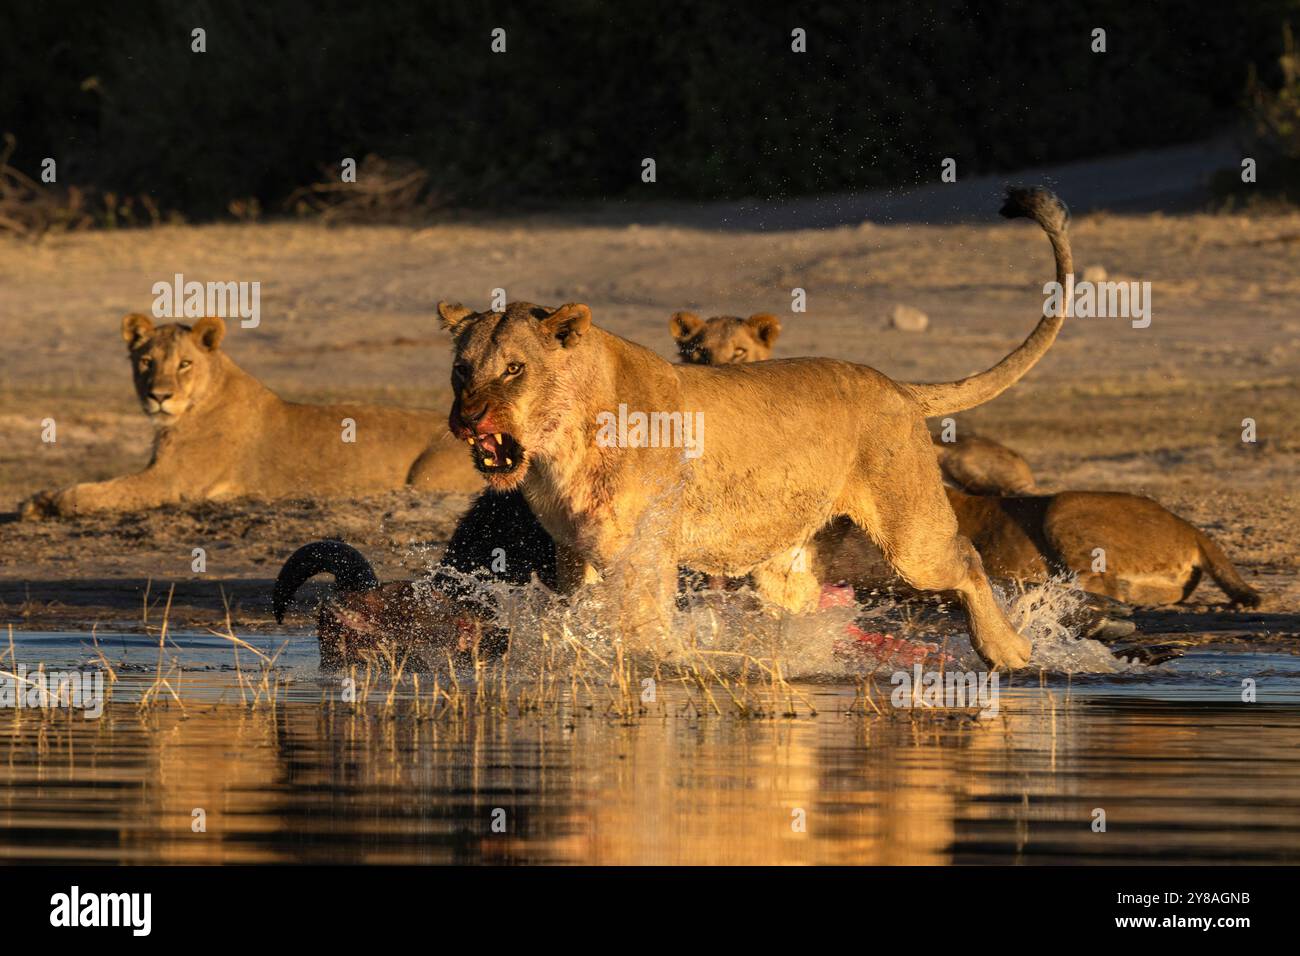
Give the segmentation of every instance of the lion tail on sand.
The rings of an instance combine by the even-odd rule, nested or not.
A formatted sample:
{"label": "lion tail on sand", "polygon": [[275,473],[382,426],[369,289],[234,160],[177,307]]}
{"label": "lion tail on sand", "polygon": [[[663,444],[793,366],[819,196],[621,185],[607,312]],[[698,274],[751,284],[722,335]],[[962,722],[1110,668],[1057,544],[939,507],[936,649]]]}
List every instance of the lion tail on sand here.
{"label": "lion tail on sand", "polygon": [[1258,607],[1262,602],[1262,596],[1242,579],[1231,561],[1217,544],[1202,531],[1189,523],[1195,533],[1204,568],[1224,592],[1237,604],[1251,608]]}
{"label": "lion tail on sand", "polygon": [[291,600],[301,586],[312,577],[321,573],[333,574],[337,590],[345,592],[367,591],[379,587],[379,582],[369,562],[358,550],[338,540],[321,540],[302,546],[284,564],[276,580],[273,593],[273,609],[277,623],[282,623],[284,614]]}
{"label": "lion tail on sand", "polygon": [[[920,404],[926,417],[955,413],[977,406],[992,399],[1011,386],[1033,367],[1052,344],[1065,320],[1065,299],[1062,295],[1062,304],[1056,315],[1044,316],[1025,341],[996,365],[983,372],[954,382],[906,385]],[[1051,191],[1041,187],[1009,188],[1006,200],[999,213],[1006,218],[1031,218],[1043,229],[1052,245],[1056,267],[1056,280],[1064,290],[1069,275],[1073,273],[1072,253],[1067,233],[1069,210]]]}

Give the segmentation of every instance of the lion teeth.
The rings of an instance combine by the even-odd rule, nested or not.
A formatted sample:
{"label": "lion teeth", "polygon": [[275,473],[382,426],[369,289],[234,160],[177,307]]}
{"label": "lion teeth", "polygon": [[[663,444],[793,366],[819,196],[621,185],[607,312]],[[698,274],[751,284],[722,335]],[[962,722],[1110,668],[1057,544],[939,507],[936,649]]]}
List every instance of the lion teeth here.
{"label": "lion teeth", "polygon": [[465,440],[467,440],[468,444],[472,446],[475,445],[475,440],[473,437],[469,437]]}
{"label": "lion teeth", "polygon": [[493,457],[489,458],[485,458],[484,462],[486,466],[493,467],[496,465],[496,459]]}
{"label": "lion teeth", "polygon": [[499,446],[503,441],[503,437],[501,433],[494,433],[494,437],[495,441]]}
{"label": "lion teeth", "polygon": [[513,462],[511,458],[507,457],[505,460],[506,464],[508,467],[513,465]]}

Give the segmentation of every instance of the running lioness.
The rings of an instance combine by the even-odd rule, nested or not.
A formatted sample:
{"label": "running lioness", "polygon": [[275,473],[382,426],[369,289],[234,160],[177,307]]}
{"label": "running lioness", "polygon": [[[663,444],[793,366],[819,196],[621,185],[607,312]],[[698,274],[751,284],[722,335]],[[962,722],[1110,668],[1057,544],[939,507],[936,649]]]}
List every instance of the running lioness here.
{"label": "running lioness", "polygon": [[[974,546],[959,534],[923,419],[976,407],[1013,385],[1047,351],[1065,320],[1063,310],[1043,316],[1027,340],[995,367],[960,381],[934,384],[898,384],[873,368],[830,359],[794,359],[716,367],[670,364],[653,352],[593,325],[590,307],[576,303],[554,308],[512,302],[503,313],[481,312],[443,302],[438,312],[454,339],[452,431],[470,444],[475,464],[497,491],[519,488],[557,546],[557,578],[561,591],[604,577],[621,602],[626,634],[661,635],[669,624],[680,564],[711,574],[750,575],[759,593],[793,611],[814,607],[821,588],[803,559],[803,548],[835,515],[846,515],[876,542],[900,576],[921,590],[956,592],[968,619],[973,646],[992,667],[1021,667],[1029,661],[1030,642],[1011,627],[995,599]],[[1058,283],[1073,271],[1064,205],[1045,189],[1010,190],[1003,215],[1032,218],[1045,230],[1054,250]],[[651,436],[622,427],[629,415],[675,425]],[[615,415],[620,423],[616,437],[607,428]]]}
{"label": "running lioness", "polygon": [[146,315],[130,314],[121,323],[140,404],[157,428],[151,463],[139,473],[37,494],[19,507],[23,517],[68,516],[94,511],[140,509],[184,501],[254,496],[268,498],[291,496],[322,497],[374,493],[410,485],[468,492],[483,485],[446,429],[444,418],[436,412],[363,405],[314,405],[286,402],[234,363],[220,348],[226,327],[219,317],[202,318],[191,327],[180,324],[155,325]]}

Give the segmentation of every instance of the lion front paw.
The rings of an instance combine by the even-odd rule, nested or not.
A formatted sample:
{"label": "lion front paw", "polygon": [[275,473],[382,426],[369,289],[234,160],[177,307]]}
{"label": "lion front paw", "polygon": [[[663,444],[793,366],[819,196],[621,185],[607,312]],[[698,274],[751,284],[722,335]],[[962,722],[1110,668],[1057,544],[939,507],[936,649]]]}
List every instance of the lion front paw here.
{"label": "lion front paw", "polygon": [[976,651],[990,667],[1000,670],[1016,670],[1028,665],[1032,649],[1030,641],[1010,628],[999,628],[996,639],[990,640],[988,634],[984,635],[984,639],[973,641]]}

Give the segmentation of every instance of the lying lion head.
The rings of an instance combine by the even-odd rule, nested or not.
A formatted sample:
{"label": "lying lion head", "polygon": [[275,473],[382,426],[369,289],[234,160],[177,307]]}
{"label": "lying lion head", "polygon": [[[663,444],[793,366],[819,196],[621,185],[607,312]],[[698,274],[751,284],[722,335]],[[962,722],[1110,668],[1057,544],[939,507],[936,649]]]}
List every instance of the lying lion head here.
{"label": "lying lion head", "polygon": [[709,365],[736,364],[765,360],[769,358],[781,330],[779,319],[774,315],[762,313],[753,315],[746,319],[730,316],[717,316],[704,320],[694,313],[683,311],[674,314],[670,320],[670,330],[677,343],[682,362]]}
{"label": "lying lion head", "polygon": [[454,336],[452,380],[454,399],[448,422],[453,434],[471,444],[475,466],[495,489],[504,490],[517,486],[523,480],[533,456],[547,450],[576,387],[568,374],[581,339],[591,326],[591,311],[586,305],[572,304],[551,308],[522,302],[509,304],[504,312],[476,313],[462,305],[440,302],[437,309],[444,325]]}
{"label": "lying lion head", "polygon": [[137,312],[123,317],[121,330],[131,358],[135,387],[143,409],[159,426],[169,426],[203,399],[214,377],[216,354],[225,332],[223,320],[213,317],[202,318],[192,328],[176,323],[155,327],[151,319]]}

